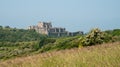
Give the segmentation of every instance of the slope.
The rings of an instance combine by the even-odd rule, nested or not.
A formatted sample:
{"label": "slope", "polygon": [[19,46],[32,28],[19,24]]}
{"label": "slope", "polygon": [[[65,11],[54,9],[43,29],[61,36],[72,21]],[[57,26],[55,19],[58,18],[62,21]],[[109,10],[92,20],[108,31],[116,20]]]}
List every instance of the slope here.
{"label": "slope", "polygon": [[120,42],[116,42],[114,43],[110,43],[98,45],[91,46],[80,48],[67,49],[66,50],[56,51],[51,52],[41,53],[40,54],[31,56],[18,58],[5,61],[0,63],[0,67],[120,67],[120,63],[119,65],[120,59]]}

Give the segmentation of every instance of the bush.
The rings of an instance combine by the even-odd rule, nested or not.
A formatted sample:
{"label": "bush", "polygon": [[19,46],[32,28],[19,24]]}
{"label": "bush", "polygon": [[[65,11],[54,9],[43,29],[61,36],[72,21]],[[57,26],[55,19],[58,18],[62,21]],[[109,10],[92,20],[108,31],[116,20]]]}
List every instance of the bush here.
{"label": "bush", "polygon": [[87,33],[89,34],[87,35],[83,38],[82,39],[81,44],[84,46],[89,46],[97,44],[101,44],[105,42],[108,42],[113,38],[106,33],[105,32],[101,32],[101,30],[97,28],[94,29],[93,29],[89,32],[91,33]]}

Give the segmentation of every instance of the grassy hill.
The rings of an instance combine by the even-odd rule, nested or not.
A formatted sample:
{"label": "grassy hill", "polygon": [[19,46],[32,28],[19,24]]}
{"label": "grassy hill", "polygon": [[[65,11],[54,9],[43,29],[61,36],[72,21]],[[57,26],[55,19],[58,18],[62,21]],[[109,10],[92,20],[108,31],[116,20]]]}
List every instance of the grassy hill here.
{"label": "grassy hill", "polygon": [[[105,66],[108,67],[115,67],[120,66],[119,64],[120,60],[120,52],[119,54],[120,46],[120,29],[111,30],[105,31],[101,31],[101,30],[97,28],[93,29],[88,33],[84,35],[80,35],[71,37],[68,37],[52,38],[45,35],[42,35],[38,33],[34,30],[28,30],[12,28],[8,27],[9,26],[5,27],[0,26],[0,66],[3,67],[44,67],[84,67],[88,67],[89,65],[92,67],[100,66],[101,67]],[[104,44],[104,43],[108,43],[109,44]],[[103,45],[100,45],[101,44]]]}
{"label": "grassy hill", "polygon": [[18,58],[14,59],[12,59],[2,62],[0,62],[0,67],[120,67],[120,42],[116,42],[114,43],[110,43],[99,45],[90,46],[81,48],[75,48],[71,49],[67,50],[69,49],[59,51],[55,51],[43,53],[39,53],[41,54],[31,56]]}
{"label": "grassy hill", "polygon": [[[67,37],[53,38],[48,37],[44,35],[42,35],[33,30],[29,30],[19,29],[7,27],[0,27],[0,61],[3,60],[11,59],[12,58],[24,56],[31,55],[35,54],[42,53],[49,51],[55,51],[69,49],[81,47],[91,46],[93,45],[105,43],[109,42],[120,41],[120,32],[119,34],[120,30],[119,29],[111,31],[107,31],[107,35],[105,32],[98,30],[100,29],[95,29],[91,30],[88,34],[84,35],[80,35],[71,37]],[[112,35],[113,34],[115,35]]]}

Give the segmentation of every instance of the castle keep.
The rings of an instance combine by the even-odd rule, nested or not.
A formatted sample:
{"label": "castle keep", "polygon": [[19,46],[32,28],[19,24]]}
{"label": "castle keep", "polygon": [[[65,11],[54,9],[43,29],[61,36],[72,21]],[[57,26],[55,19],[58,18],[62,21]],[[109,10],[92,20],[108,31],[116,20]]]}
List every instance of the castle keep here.
{"label": "castle keep", "polygon": [[33,29],[37,31],[37,32],[41,34],[45,34],[49,36],[55,37],[68,36],[72,36],[84,34],[83,33],[82,31],[73,32],[69,32],[65,30],[67,29],[59,27],[52,27],[52,26],[51,22],[39,22],[38,25],[34,26],[29,26],[28,29]]}

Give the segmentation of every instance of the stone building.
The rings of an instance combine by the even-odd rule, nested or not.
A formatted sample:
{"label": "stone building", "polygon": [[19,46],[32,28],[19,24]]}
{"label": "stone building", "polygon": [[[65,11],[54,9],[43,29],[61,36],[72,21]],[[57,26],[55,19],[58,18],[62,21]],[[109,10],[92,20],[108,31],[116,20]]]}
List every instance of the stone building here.
{"label": "stone building", "polygon": [[52,37],[56,37],[67,36],[72,36],[84,34],[83,33],[82,31],[73,32],[69,32],[65,30],[67,29],[59,27],[52,27],[52,26],[51,22],[39,22],[38,25],[34,26],[29,26],[28,29],[33,29],[37,31],[37,32],[41,34],[45,34]]}

